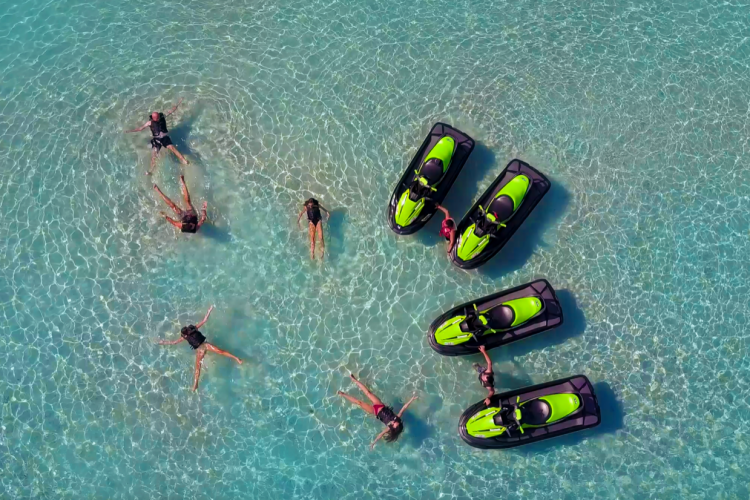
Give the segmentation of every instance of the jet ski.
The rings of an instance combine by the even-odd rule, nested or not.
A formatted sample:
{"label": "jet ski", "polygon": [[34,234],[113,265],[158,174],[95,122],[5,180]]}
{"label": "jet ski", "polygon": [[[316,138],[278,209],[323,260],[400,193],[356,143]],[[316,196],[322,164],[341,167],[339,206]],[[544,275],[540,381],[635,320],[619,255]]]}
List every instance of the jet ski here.
{"label": "jet ski", "polygon": [[471,446],[479,448],[509,448],[540,441],[554,437],[597,426],[601,420],[601,412],[592,384],[583,374],[568,378],[494,395],[490,399],[490,405],[486,406],[482,400],[464,411],[460,418],[458,429],[460,437]]}
{"label": "jet ski", "polygon": [[473,269],[487,262],[502,249],[550,188],[550,182],[545,176],[523,161],[514,158],[507,166],[488,189],[482,195],[457,226],[457,241],[450,254],[451,262],[462,269]]}
{"label": "jet ski", "polygon": [[460,131],[444,123],[437,123],[432,128],[396,186],[390,200],[388,212],[388,223],[393,231],[402,235],[412,234],[422,228],[437,211],[435,204],[441,204],[475,146],[474,140]]}
{"label": "jet ski", "polygon": [[428,331],[428,340],[431,347],[440,354],[451,356],[476,354],[480,345],[490,349],[517,341],[558,326],[563,323],[563,312],[554,290],[547,280],[542,279],[487,296],[455,307],[446,312],[433,321]]}

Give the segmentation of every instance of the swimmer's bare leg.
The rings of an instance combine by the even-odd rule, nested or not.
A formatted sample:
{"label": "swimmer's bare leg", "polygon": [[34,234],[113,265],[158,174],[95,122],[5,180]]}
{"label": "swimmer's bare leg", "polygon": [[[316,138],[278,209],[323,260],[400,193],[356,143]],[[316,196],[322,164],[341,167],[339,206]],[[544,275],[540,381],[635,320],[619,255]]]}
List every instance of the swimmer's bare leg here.
{"label": "swimmer's bare leg", "polygon": [[315,258],[314,256],[315,246],[315,226],[311,223],[313,222],[309,222],[308,226],[309,228],[310,250],[310,255],[312,260],[316,259]]}
{"label": "swimmer's bare leg", "polygon": [[341,396],[350,402],[362,408],[365,412],[370,414],[374,414],[374,410],[373,406],[367,403],[361,401],[341,391],[338,391],[337,394]]}
{"label": "swimmer's bare leg", "polygon": [[201,215],[196,227],[196,231],[206,222],[207,218],[207,203],[208,202],[204,201],[201,212]]}
{"label": "swimmer's bare leg", "polygon": [[325,252],[325,246],[323,233],[322,226],[322,221],[318,221],[317,225],[316,226],[317,236],[319,237],[320,241],[321,259],[322,259]]}
{"label": "swimmer's bare leg", "polygon": [[165,195],[163,193],[158,187],[155,183],[154,185],[154,189],[162,198],[165,202],[178,216],[182,214],[182,210],[178,207]]}
{"label": "swimmer's bare leg", "polygon": [[201,368],[201,363],[205,354],[205,348],[201,347],[196,352],[196,362],[194,372],[194,384],[192,390],[195,391],[197,390],[199,379]]}
{"label": "swimmer's bare leg", "polygon": [[146,175],[151,175],[155,169],[156,165],[156,162],[159,154],[158,149],[154,148],[152,148],[152,152],[150,166],[149,170],[146,173]]}
{"label": "swimmer's bare leg", "polygon": [[183,197],[186,203],[190,209],[194,212],[196,212],[193,206],[192,205],[188,189],[186,186],[185,182],[184,177],[182,174],[180,177],[180,184]]}
{"label": "swimmer's bare leg", "polygon": [[352,374],[349,375],[351,379],[370,400],[374,404],[383,404],[381,400],[373,393],[362,383]]}
{"label": "swimmer's bare leg", "polygon": [[168,216],[162,212],[161,211],[161,215],[164,216],[167,221],[171,224],[178,229],[182,230],[182,225],[181,221],[177,221]]}
{"label": "swimmer's bare leg", "polygon": [[211,351],[224,356],[232,359],[238,363],[238,364],[242,364],[243,363],[241,359],[240,359],[228,352],[220,349],[213,345],[207,342],[205,342],[206,349],[211,350]]}
{"label": "swimmer's bare leg", "polygon": [[168,149],[174,154],[176,155],[180,162],[184,165],[188,165],[189,161],[177,150],[175,146],[170,144],[167,148]]}

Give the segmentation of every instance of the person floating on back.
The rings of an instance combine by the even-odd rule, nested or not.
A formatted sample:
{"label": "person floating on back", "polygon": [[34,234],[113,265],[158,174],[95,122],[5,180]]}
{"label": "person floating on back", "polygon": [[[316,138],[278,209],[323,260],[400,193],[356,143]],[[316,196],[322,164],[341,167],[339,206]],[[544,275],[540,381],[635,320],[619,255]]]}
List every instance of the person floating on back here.
{"label": "person floating on back", "polygon": [[191,202],[189,193],[184,180],[184,176],[180,176],[181,189],[185,201],[189,208],[186,210],[182,210],[174,203],[154,184],[154,189],[175,213],[179,220],[173,219],[162,212],[160,212],[163,217],[175,227],[179,229],[184,233],[196,233],[197,231],[207,219],[207,204],[204,200],[200,220]]}
{"label": "person floating on back", "polygon": [[165,147],[175,155],[183,165],[189,164],[188,160],[179,152],[173,144],[169,136],[166,121],[166,116],[170,116],[178,107],[182,100],[182,98],[170,111],[165,114],[160,112],[152,112],[149,120],[141,127],[131,130],[126,131],[126,133],[139,132],[150,126],[152,137],[151,144],[152,148],[152,152],[150,169],[145,174],[150,175],[154,170],[159,152],[162,147]]}
{"label": "person floating on back", "polygon": [[491,405],[491,397],[495,394],[494,385],[494,374],[492,368],[492,362],[488,355],[484,346],[480,346],[479,350],[485,358],[487,365],[486,369],[477,363],[473,365],[479,374],[478,378],[483,387],[488,390],[488,396],[484,401],[486,406]]}
{"label": "person floating on back", "polygon": [[441,227],[439,234],[440,236],[445,237],[448,242],[447,252],[450,253],[452,249],[455,244],[456,238],[456,225],[454,220],[450,216],[449,211],[437,203],[435,207],[445,214],[445,218],[442,222]]}
{"label": "person floating on back", "polygon": [[201,367],[201,363],[207,351],[208,350],[235,360],[239,365],[243,364],[242,360],[227,352],[222,350],[207,342],[205,337],[199,330],[207,321],[214,307],[211,306],[204,318],[198,325],[189,325],[181,329],[181,336],[179,339],[172,341],[163,340],[158,343],[161,345],[174,345],[186,340],[196,352],[196,361],[194,375],[193,391],[197,390]]}
{"label": "person floating on back", "polygon": [[322,259],[325,248],[322,226],[322,218],[320,210],[326,211],[327,219],[330,219],[330,212],[321,205],[319,203],[316,199],[311,198],[306,201],[302,210],[299,214],[297,222],[298,227],[302,216],[306,211],[309,223],[310,254],[311,259],[315,259],[315,245],[316,233],[320,240],[321,258]]}
{"label": "person floating on back", "polygon": [[404,404],[400,411],[396,414],[391,407],[384,405],[380,399],[376,396],[352,374],[349,375],[351,379],[369,399],[373,405],[361,401],[339,390],[337,394],[343,397],[347,400],[363,409],[367,414],[372,414],[386,426],[386,429],[379,433],[370,446],[372,450],[379,439],[383,438],[388,442],[392,442],[396,440],[403,431],[404,427],[401,417],[411,403],[418,398],[415,394],[406,404]]}

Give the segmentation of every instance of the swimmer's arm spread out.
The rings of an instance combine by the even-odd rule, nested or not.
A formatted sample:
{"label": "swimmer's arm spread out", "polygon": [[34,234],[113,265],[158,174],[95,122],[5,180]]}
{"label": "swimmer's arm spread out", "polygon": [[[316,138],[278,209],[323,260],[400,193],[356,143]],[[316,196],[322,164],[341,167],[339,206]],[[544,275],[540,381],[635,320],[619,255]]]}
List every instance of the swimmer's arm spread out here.
{"label": "swimmer's arm spread out", "polygon": [[491,399],[490,399],[495,393],[494,387],[489,387],[488,390],[488,395],[485,399],[484,401],[486,406],[490,406],[491,402]]}
{"label": "swimmer's arm spread out", "polygon": [[196,325],[196,329],[200,329],[207,321],[208,320],[211,313],[214,308],[213,304],[212,306],[210,306],[204,318],[201,322]]}
{"label": "swimmer's arm spread out", "polygon": [[485,348],[483,347],[485,346],[480,346],[480,351],[483,355],[487,364],[487,367],[485,371],[488,373],[492,373],[492,363],[491,359],[487,353]]}
{"label": "swimmer's arm spread out", "polygon": [[370,448],[372,450],[379,439],[380,440],[389,430],[389,429],[387,426],[382,432],[378,434],[374,441],[371,443]]}
{"label": "swimmer's arm spread out", "polygon": [[183,337],[180,337],[179,339],[171,341],[164,340],[157,342],[161,345],[172,345],[177,344],[185,340]]}
{"label": "swimmer's arm spread out", "polygon": [[448,248],[448,253],[452,250],[455,245],[456,239],[456,230],[451,228],[450,237]]}
{"label": "swimmer's arm spread out", "polygon": [[297,224],[299,228],[299,223],[301,218],[303,214],[306,210],[304,207],[303,210],[299,213],[297,223]]}
{"label": "swimmer's arm spread out", "polygon": [[138,128],[126,131],[125,133],[139,132],[143,130],[151,125],[151,121],[150,120],[147,122],[142,126]]}
{"label": "swimmer's arm spread out", "polygon": [[197,224],[196,229],[200,228],[207,218],[207,203],[208,202],[204,201],[201,213],[201,216]]}
{"label": "swimmer's arm spread out", "polygon": [[403,414],[411,403],[418,398],[417,397],[415,394],[406,404],[405,404],[397,414],[399,418],[402,417]]}
{"label": "swimmer's arm spread out", "polygon": [[167,116],[168,116],[175,112],[183,100],[181,97],[180,99],[176,105],[168,112],[164,115]]}
{"label": "swimmer's arm spread out", "polygon": [[325,208],[322,205],[318,204],[319,208],[325,212],[326,212],[327,216],[327,219],[330,219],[330,212]]}
{"label": "swimmer's arm spread out", "polygon": [[447,219],[450,218],[450,215],[448,210],[443,207],[439,204],[436,203],[435,205],[437,209],[441,211],[445,214],[445,218]]}

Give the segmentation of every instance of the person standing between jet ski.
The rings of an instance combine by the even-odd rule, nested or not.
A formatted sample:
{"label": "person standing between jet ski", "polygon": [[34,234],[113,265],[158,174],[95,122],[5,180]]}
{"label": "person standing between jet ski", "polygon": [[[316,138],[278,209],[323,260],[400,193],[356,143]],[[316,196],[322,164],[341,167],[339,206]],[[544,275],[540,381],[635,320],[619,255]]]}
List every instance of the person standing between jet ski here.
{"label": "person standing between jet ski", "polygon": [[484,399],[485,406],[490,406],[491,402],[490,398],[495,394],[494,383],[494,374],[492,368],[492,362],[486,351],[485,346],[480,346],[479,350],[483,355],[487,364],[487,368],[483,367],[477,363],[473,365],[479,374],[478,378],[483,387],[485,387],[488,391],[488,397]]}
{"label": "person standing between jet ski", "polygon": [[151,144],[152,148],[152,152],[150,169],[145,174],[150,175],[154,170],[159,152],[162,147],[165,147],[175,155],[183,165],[189,164],[188,160],[179,152],[173,144],[169,136],[166,121],[166,116],[170,116],[178,107],[182,101],[182,98],[170,111],[165,114],[161,112],[152,112],[149,120],[141,127],[131,130],[126,131],[126,133],[139,132],[150,126],[152,137]]}
{"label": "person standing between jet ski", "polygon": [[181,329],[181,336],[178,340],[169,341],[163,340],[158,342],[161,345],[174,345],[186,340],[196,352],[196,361],[194,375],[193,391],[197,390],[201,367],[201,363],[207,351],[208,350],[235,360],[239,365],[243,364],[242,360],[227,352],[222,350],[207,342],[205,337],[199,330],[207,321],[215,306],[211,306],[204,318],[198,325],[189,325]]}
{"label": "person standing between jet ski", "polygon": [[415,394],[402,408],[396,415],[391,407],[384,405],[380,399],[376,396],[352,374],[349,375],[351,379],[369,399],[372,404],[365,403],[339,390],[337,394],[343,397],[350,402],[358,406],[367,413],[372,414],[379,420],[386,425],[386,429],[379,433],[370,446],[371,451],[379,439],[383,438],[388,442],[392,442],[396,440],[403,431],[404,427],[401,417],[411,403],[418,398]]}
{"label": "person standing between jet ski", "polygon": [[328,221],[330,218],[330,212],[321,205],[319,203],[316,199],[311,198],[304,202],[303,210],[299,213],[297,223],[298,227],[300,227],[300,219],[306,211],[309,223],[310,255],[312,260],[316,259],[314,258],[316,233],[320,240],[321,258],[322,259],[325,248],[322,226],[322,216],[320,210],[326,211]]}
{"label": "person standing between jet ski", "polygon": [[191,202],[189,193],[184,180],[184,176],[180,176],[181,189],[185,201],[189,208],[186,210],[182,210],[175,204],[154,184],[154,189],[175,213],[180,220],[173,219],[162,212],[160,212],[162,216],[175,227],[179,229],[184,233],[196,233],[197,231],[207,219],[207,202],[204,200],[200,220]]}
{"label": "person standing between jet ski", "polygon": [[440,236],[445,237],[448,242],[447,252],[450,253],[455,244],[456,238],[456,225],[454,220],[450,216],[449,211],[440,205],[436,203],[436,208],[441,211],[445,214],[445,218],[442,222],[441,227],[439,234]]}

